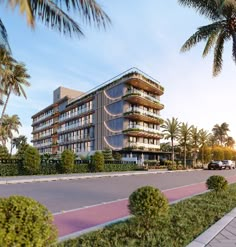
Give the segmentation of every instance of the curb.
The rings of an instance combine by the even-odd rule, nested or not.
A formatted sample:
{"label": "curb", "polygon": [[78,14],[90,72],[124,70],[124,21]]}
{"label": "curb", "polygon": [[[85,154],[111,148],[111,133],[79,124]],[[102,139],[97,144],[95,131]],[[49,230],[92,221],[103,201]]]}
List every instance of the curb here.
{"label": "curb", "polygon": [[125,176],[140,175],[159,174],[165,173],[182,172],[198,171],[203,169],[196,169],[192,170],[183,170],[171,171],[165,170],[153,171],[135,172],[131,173],[131,172],[124,173],[120,173],[91,175],[83,175],[85,176],[78,175],[70,176],[66,176],[56,177],[58,176],[52,177],[33,178],[23,179],[12,179],[8,177],[8,179],[4,180],[0,180],[0,185],[5,184],[14,184],[25,183],[42,182],[61,181],[71,180],[86,179],[96,178],[111,177],[118,177]]}
{"label": "curb", "polygon": [[213,225],[200,235],[193,241],[188,245],[186,246],[189,247],[203,247],[205,246],[219,233],[236,217],[236,208],[227,214]]}

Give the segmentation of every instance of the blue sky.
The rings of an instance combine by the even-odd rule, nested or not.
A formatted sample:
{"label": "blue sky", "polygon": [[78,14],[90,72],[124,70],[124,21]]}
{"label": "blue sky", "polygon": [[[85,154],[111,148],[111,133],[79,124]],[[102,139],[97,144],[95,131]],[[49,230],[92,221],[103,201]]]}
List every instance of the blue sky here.
{"label": "blue sky", "polygon": [[228,42],[225,46],[223,72],[216,78],[212,78],[212,55],[202,59],[203,43],[197,46],[188,53],[180,53],[181,46],[191,34],[195,32],[197,27],[209,23],[209,21],[196,13],[193,9],[185,8],[178,5],[177,0],[168,1],[154,0],[145,1],[141,0],[114,0],[106,1],[99,1],[112,20],[112,25],[105,31],[96,29],[82,24],[83,30],[86,36],[80,39],[76,38],[68,38],[48,29],[38,22],[34,31],[27,26],[25,17],[14,11],[1,5],[0,10],[0,16],[8,31],[9,39],[13,54],[16,59],[25,63],[31,76],[31,87],[26,89],[28,99],[11,96],[7,110],[8,114],[18,114],[23,125],[19,132],[31,139],[31,116],[43,108],[52,103],[52,91],[60,86],[72,88],[82,91],[87,91],[124,71],[132,67],[137,67],[160,81],[161,85],[165,87],[165,94],[160,98],[165,107],[162,113],[162,118],[178,117],[179,121],[187,122],[210,131],[215,124],[228,123],[231,131],[229,134],[236,139],[235,107],[236,93],[235,65],[231,57],[231,49],[232,43]]}

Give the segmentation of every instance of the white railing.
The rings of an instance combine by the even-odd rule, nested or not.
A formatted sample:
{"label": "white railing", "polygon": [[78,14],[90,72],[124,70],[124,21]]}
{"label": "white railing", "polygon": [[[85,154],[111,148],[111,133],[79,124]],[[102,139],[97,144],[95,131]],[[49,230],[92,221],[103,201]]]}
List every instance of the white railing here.
{"label": "white railing", "polygon": [[57,129],[58,133],[69,130],[76,128],[83,127],[83,126],[86,127],[86,125],[92,123],[89,121],[85,121],[81,124],[77,123],[78,124],[73,124],[65,127],[61,127]]}
{"label": "white railing", "polygon": [[138,112],[142,114],[143,115],[151,116],[155,117],[160,118],[160,114],[151,112],[152,111],[147,111],[142,109],[138,107],[133,107],[135,108],[128,108],[126,112]]}
{"label": "white railing", "polygon": [[149,132],[155,133],[161,135],[163,134],[158,130],[153,128],[146,127],[141,125],[132,124],[128,126],[128,129],[137,129]]}
{"label": "white railing", "polygon": [[59,122],[72,118],[80,115],[84,113],[92,110],[92,108],[84,108],[80,110],[72,113],[65,116],[61,115],[59,118]]}
{"label": "white railing", "polygon": [[52,122],[42,125],[38,127],[34,127],[34,130],[32,131],[37,131],[48,127],[52,125],[53,124],[53,120]]}
{"label": "white railing", "polygon": [[158,144],[150,144],[138,142],[134,142],[136,143],[130,143],[129,146],[131,147],[135,147],[140,148],[141,147],[149,149],[150,148],[155,149],[153,148],[158,149],[160,148],[160,145]]}
{"label": "white railing", "polygon": [[43,114],[45,115],[41,116],[40,117],[33,120],[33,123],[37,123],[37,122],[41,121],[46,118],[53,115],[54,113],[54,111],[52,111],[52,112],[48,114]]}
{"label": "white railing", "polygon": [[83,139],[88,139],[91,137],[88,135],[86,136],[76,136],[68,137],[68,139],[67,140],[61,139],[58,140],[59,145],[61,143],[76,141],[85,140]]}
{"label": "white railing", "polygon": [[34,147],[40,148],[41,147],[52,145],[52,142],[45,142],[47,143],[35,144],[34,143]]}
{"label": "white railing", "polygon": [[160,100],[159,99],[145,93],[139,90],[135,89],[130,89],[132,90],[128,90],[126,93],[126,95],[134,93],[137,93],[141,96],[145,98],[147,98],[152,101],[160,103]]}

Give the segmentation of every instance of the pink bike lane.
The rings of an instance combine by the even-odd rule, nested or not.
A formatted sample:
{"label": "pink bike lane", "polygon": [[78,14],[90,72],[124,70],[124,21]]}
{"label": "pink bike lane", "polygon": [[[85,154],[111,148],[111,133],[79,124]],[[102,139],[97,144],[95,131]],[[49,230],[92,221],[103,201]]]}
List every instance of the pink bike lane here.
{"label": "pink bike lane", "polygon": [[[54,216],[54,224],[58,227],[59,237],[63,237],[67,235],[75,233],[103,224],[125,217],[129,216],[128,203],[128,199],[124,199],[106,203],[73,210],[67,212],[56,214]],[[166,196],[170,202],[172,202],[188,197],[204,192],[207,190],[205,182],[201,182],[196,184],[188,185],[171,189],[164,190],[162,191]],[[236,176],[226,177],[229,183],[236,183]]]}

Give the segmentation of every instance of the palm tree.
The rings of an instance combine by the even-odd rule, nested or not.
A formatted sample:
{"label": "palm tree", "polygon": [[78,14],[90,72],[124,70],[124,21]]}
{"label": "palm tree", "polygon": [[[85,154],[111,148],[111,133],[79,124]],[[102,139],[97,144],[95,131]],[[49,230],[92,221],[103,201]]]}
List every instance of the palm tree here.
{"label": "palm tree", "polygon": [[6,134],[8,139],[10,139],[11,147],[10,152],[12,155],[13,144],[12,139],[13,141],[13,132],[19,133],[19,128],[21,125],[21,123],[18,115],[11,115],[13,116],[4,115],[2,124],[2,128],[5,129]]}
{"label": "palm tree", "polygon": [[161,127],[163,128],[164,138],[166,139],[170,139],[171,141],[172,153],[171,157],[172,161],[172,164],[174,164],[174,140],[177,139],[178,135],[179,127],[179,123],[177,118],[172,117],[172,119],[167,119]]}
{"label": "palm tree", "polygon": [[224,143],[228,135],[227,132],[231,130],[229,130],[229,125],[225,122],[220,125],[218,124],[214,125],[213,129],[212,130],[213,134],[216,138],[217,139],[219,140],[221,145],[223,146]]}
{"label": "palm tree", "polygon": [[209,138],[210,134],[205,130],[204,129],[200,129],[199,132],[199,143],[201,150],[201,159],[202,165],[203,165],[205,161],[204,158],[204,148],[207,144],[208,142],[209,144]]}
{"label": "palm tree", "polygon": [[233,149],[234,148],[235,140],[234,141],[233,137],[228,136],[226,140],[226,141],[225,145],[230,148]]}
{"label": "palm tree", "polygon": [[192,126],[188,126],[188,123],[181,123],[180,127],[179,125],[179,130],[178,137],[179,145],[183,147],[184,151],[184,167],[186,167],[186,153],[188,141],[189,141],[191,132]]}
{"label": "palm tree", "polygon": [[197,155],[198,150],[199,146],[199,139],[200,137],[198,128],[193,126],[191,130],[191,139],[193,150],[193,163],[194,167],[196,165]]}
{"label": "palm tree", "polygon": [[206,17],[210,19],[212,23],[208,25],[200,27],[198,29],[184,44],[181,49],[182,53],[189,50],[198,43],[202,41],[206,41],[205,47],[203,51],[203,57],[207,56],[213,46],[214,48],[213,75],[213,76],[217,76],[221,72],[223,61],[222,56],[225,42],[232,39],[233,43],[232,50],[232,56],[234,61],[236,62],[236,4],[234,4],[228,0],[227,3],[223,4],[219,7],[218,0],[179,0],[180,4],[190,7],[195,8],[197,12]]}
{"label": "palm tree", "polygon": [[23,135],[18,136],[20,137],[16,137],[12,139],[12,144],[13,148],[16,147],[14,148],[19,149],[20,146],[23,145],[27,144],[27,137]]}
{"label": "palm tree", "polygon": [[[110,21],[108,16],[102,9],[98,3],[94,0],[72,0],[74,1],[64,0],[53,1],[43,0],[28,1],[24,0],[23,1],[15,0],[7,0],[3,1],[0,1],[1,5],[6,3],[13,8],[18,7],[21,14],[26,16],[28,24],[33,28],[35,27],[35,20],[42,22],[46,26],[63,34],[71,37],[73,33],[79,36],[84,36],[80,26],[70,15],[72,13],[76,13],[89,24],[94,24],[98,27],[106,28]],[[1,21],[0,28],[0,33],[1,37],[0,41],[3,40],[5,44],[8,44],[6,30],[2,22]]]}
{"label": "palm tree", "polygon": [[3,77],[1,82],[3,83],[5,93],[7,96],[2,112],[1,117],[0,123],[1,122],[3,121],[3,117],[5,113],[6,107],[8,103],[9,99],[11,93],[13,93],[18,96],[19,96],[23,95],[26,99],[26,94],[24,90],[23,86],[30,86],[30,83],[26,80],[30,78],[30,77],[27,73],[27,71],[24,64],[22,63],[15,63],[10,65],[11,73],[5,77]]}
{"label": "palm tree", "polygon": [[0,47],[1,47],[10,52],[11,51],[8,41],[8,37],[7,32],[0,18]]}

